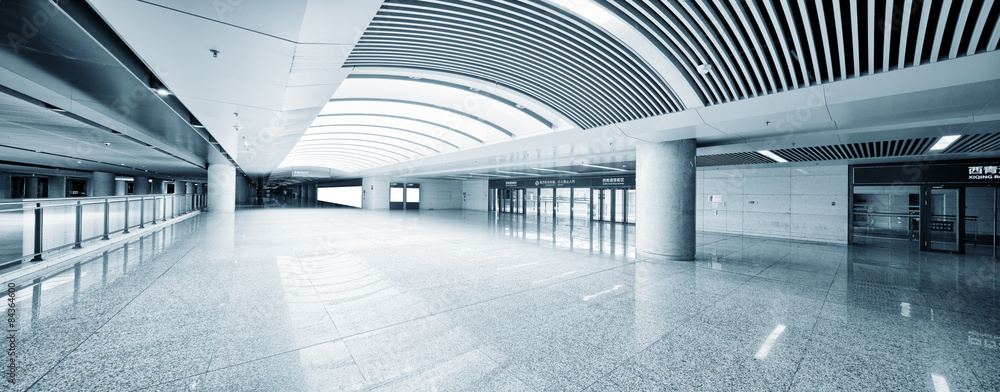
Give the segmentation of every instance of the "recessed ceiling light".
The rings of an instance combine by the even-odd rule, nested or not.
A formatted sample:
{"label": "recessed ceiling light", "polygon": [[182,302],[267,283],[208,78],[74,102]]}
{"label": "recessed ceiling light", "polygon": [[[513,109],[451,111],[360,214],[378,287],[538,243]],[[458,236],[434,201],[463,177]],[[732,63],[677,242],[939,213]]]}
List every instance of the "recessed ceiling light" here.
{"label": "recessed ceiling light", "polygon": [[941,151],[947,148],[961,137],[963,135],[950,135],[946,136],[942,136],[928,151]]}
{"label": "recessed ceiling light", "polygon": [[777,162],[782,163],[788,162],[787,160],[768,150],[759,150],[757,152],[768,157]]}
{"label": "recessed ceiling light", "polygon": [[538,168],[532,168],[532,170],[538,170],[542,171],[555,172],[573,174],[580,174],[577,172],[567,171],[550,169]]}
{"label": "recessed ceiling light", "polygon": [[605,169],[617,171],[628,171],[628,170],[610,167],[596,165],[586,164],[581,164],[581,166],[583,166],[595,168]]}

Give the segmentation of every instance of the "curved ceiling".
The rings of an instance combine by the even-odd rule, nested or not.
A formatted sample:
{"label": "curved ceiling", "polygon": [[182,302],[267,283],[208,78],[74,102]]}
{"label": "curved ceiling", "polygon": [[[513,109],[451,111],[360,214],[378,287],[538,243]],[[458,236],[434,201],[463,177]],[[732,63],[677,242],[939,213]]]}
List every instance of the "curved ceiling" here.
{"label": "curved ceiling", "polygon": [[[820,1],[793,0],[705,1],[610,0],[531,1],[386,0],[344,63],[351,73],[280,167],[321,167],[351,173],[563,129],[598,131],[609,126],[688,110],[706,124],[714,120],[699,105],[710,106],[892,71],[995,50],[1000,42],[1000,9],[991,1],[912,0]],[[678,74],[664,82],[665,67]],[[496,86],[499,92],[481,91],[480,85]],[[613,28],[605,18],[614,18],[617,24]],[[685,102],[674,93],[682,90]]]}
{"label": "curved ceiling", "polygon": [[365,67],[394,67],[408,69],[425,69],[459,74],[497,83],[539,100],[564,115],[583,129],[659,115],[684,110],[683,106],[668,86],[641,57],[613,36],[582,18],[555,5],[544,2],[506,2],[484,1],[391,0],[385,2],[346,62],[344,66]]}
{"label": "curved ceiling", "polygon": [[553,125],[559,120],[554,113],[539,112],[500,96],[477,88],[449,81],[417,77],[375,74],[357,74],[347,78],[279,167],[321,167],[347,173],[509,140],[521,136],[553,131]]}

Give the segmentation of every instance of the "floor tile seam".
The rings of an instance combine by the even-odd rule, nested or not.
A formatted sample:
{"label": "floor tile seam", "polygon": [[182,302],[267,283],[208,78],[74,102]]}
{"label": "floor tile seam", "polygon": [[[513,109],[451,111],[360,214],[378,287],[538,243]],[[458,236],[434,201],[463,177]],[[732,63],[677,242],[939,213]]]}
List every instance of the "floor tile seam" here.
{"label": "floor tile seam", "polygon": [[[668,334],[675,331],[683,325],[691,322],[695,318],[696,314],[690,314],[685,318],[675,323],[673,327],[663,333],[660,337],[621,361],[613,368],[604,374],[600,375],[595,383],[603,378],[606,378],[624,366],[625,364],[641,355],[658,343],[664,340]],[[642,375],[636,374],[636,376],[645,379]],[[620,387],[620,384],[614,383]],[[593,383],[587,387],[593,386]]]}
{"label": "floor tile seam", "polygon": [[[803,351],[802,356],[798,361],[796,365],[796,369],[791,378],[789,386],[786,392],[790,392],[794,386],[796,378],[801,368],[802,363],[809,354],[813,347],[813,342],[816,337],[816,329],[818,328],[820,321],[820,317],[817,316],[809,333],[809,337],[805,344],[805,348]],[[829,297],[829,290],[827,293],[827,297]]]}
{"label": "floor tile seam", "polygon": [[[330,313],[329,307],[323,302],[310,273],[305,273],[309,282],[309,285],[317,299],[320,301],[326,314],[327,318],[336,329],[338,335],[340,335],[340,329]],[[354,366],[358,371],[367,385],[371,385],[371,382],[361,369],[354,353],[346,343],[346,337],[340,336],[339,338],[332,341],[331,342],[338,340],[344,341],[344,346],[348,353]],[[298,253],[293,252],[293,255],[300,265],[304,264]],[[299,350],[291,350],[295,352]]]}
{"label": "floor tile seam", "polygon": [[99,326],[71,350],[70,350],[44,373],[28,386],[25,391],[29,390],[61,364],[67,358],[95,335],[122,312],[126,308],[144,293],[185,258],[196,248],[205,241],[208,236],[203,236],[189,247],[191,248],[179,257],[167,268],[131,299],[121,307],[103,323]]}
{"label": "floor tile seam", "polygon": [[[446,313],[455,311],[478,305],[507,297],[524,293],[567,281],[572,279],[576,279],[617,268],[626,267],[622,265],[580,276],[562,281],[555,282],[525,290],[496,297],[444,310],[437,311],[426,315],[397,322],[376,328],[341,336],[339,339],[345,341],[349,339],[399,326],[408,323],[423,319],[444,315]],[[443,324],[452,328],[456,328],[457,326],[442,321]],[[328,317],[333,321],[328,308],[324,305]],[[333,324],[336,328],[336,323]]]}

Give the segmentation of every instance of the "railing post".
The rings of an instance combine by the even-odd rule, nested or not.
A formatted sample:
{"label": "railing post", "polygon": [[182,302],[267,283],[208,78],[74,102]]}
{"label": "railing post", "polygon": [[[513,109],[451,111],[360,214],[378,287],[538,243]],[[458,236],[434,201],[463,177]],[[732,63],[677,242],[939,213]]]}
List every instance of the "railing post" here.
{"label": "railing post", "polygon": [[78,249],[82,248],[82,241],[83,213],[82,202],[78,200],[76,207],[76,221],[75,240],[75,244],[72,249]]}
{"label": "railing post", "polygon": [[144,218],[145,204],[144,197],[140,197],[140,219],[139,228],[142,229],[145,227],[144,224]]}
{"label": "railing post", "polygon": [[43,222],[43,212],[41,203],[36,203],[36,208],[34,212],[35,218],[34,243],[34,257],[30,261],[34,262],[43,261],[42,255],[43,247],[43,230],[42,226]]}
{"label": "railing post", "polygon": [[126,196],[124,200],[124,227],[123,234],[128,234],[129,232],[129,215],[130,203]]}
{"label": "railing post", "polygon": [[157,206],[157,202],[158,198],[154,196],[153,201],[152,216],[152,220],[151,224],[156,224],[157,222],[157,210],[158,210]]}
{"label": "railing post", "polygon": [[162,221],[165,222],[167,221],[167,198],[165,195],[163,198],[163,206]]}
{"label": "railing post", "polygon": [[106,198],[104,204],[104,231],[103,235],[102,240],[109,240],[110,218],[110,206],[109,199]]}

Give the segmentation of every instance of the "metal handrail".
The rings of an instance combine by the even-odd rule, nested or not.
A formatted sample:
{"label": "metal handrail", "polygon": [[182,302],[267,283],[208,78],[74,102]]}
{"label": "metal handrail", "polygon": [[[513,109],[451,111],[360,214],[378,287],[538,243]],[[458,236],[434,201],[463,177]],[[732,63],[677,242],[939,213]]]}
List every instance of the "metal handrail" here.
{"label": "metal handrail", "polygon": [[[68,247],[83,248],[83,243],[96,239],[109,240],[111,234],[129,233],[129,229],[135,227],[144,228],[146,224],[155,224],[159,221],[164,222],[171,218],[203,209],[207,206],[207,194],[159,194],[76,198],[22,199],[15,201],[1,202],[0,206],[15,206],[19,208],[0,209],[0,213],[33,211],[34,215],[33,252],[11,260],[0,261],[0,265],[9,265],[13,263],[19,263],[28,258],[32,261],[43,261],[43,254]],[[44,210],[58,207],[75,207],[74,241],[46,248],[44,242]],[[84,206],[96,206],[103,205],[103,232],[97,235],[84,238]],[[124,204],[122,229],[111,230],[111,204]],[[137,224],[131,224],[130,213],[132,202],[139,202],[139,218]],[[147,201],[152,201],[151,218],[146,220]]]}

